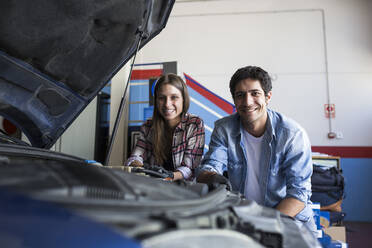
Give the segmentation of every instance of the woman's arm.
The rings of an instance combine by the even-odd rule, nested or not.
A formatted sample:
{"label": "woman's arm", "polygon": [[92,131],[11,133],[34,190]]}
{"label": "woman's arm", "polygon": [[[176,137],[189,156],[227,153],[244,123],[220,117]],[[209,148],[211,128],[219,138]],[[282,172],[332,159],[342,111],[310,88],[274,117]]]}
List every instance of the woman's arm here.
{"label": "woman's arm", "polygon": [[[182,160],[180,166],[176,167],[176,170],[182,174],[182,178],[189,180],[192,180],[194,177],[194,169],[199,166],[204,151],[205,139],[205,134],[204,123],[201,118],[195,116],[190,119],[188,125],[186,137],[186,145],[184,149],[183,159]],[[174,175],[177,176],[179,175]]]}
{"label": "woman's arm", "polygon": [[175,171],[174,173],[173,171],[173,178],[168,177],[163,180],[171,181],[175,181],[179,180],[184,179],[184,178],[183,174],[179,171]]}
{"label": "woman's arm", "polygon": [[148,157],[147,155],[148,151],[152,149],[152,144],[149,140],[150,131],[151,127],[151,121],[149,120],[146,122],[141,126],[140,133],[135,146],[132,152],[130,157],[127,160],[125,164],[127,166],[143,166],[144,162],[144,160]]}

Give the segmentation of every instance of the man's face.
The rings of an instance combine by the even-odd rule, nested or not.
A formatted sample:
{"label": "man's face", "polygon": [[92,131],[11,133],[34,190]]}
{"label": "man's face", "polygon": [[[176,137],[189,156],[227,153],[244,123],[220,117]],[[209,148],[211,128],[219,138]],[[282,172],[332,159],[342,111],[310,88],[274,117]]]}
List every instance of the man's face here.
{"label": "man's face", "polygon": [[271,98],[271,90],[266,97],[259,81],[250,79],[244,79],[239,82],[236,86],[234,94],[234,101],[237,111],[241,118],[244,128],[248,131],[252,129],[263,128],[265,127],[267,118],[267,105]]}

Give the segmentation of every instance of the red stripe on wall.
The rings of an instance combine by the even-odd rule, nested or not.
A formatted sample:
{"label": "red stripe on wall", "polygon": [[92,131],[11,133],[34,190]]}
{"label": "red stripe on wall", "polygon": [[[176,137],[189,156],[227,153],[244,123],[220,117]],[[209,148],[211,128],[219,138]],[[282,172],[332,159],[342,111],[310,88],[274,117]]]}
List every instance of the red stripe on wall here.
{"label": "red stripe on wall", "polygon": [[216,95],[205,88],[203,87],[193,79],[191,77],[184,73],[186,80],[186,84],[193,89],[203,96],[216,105],[221,109],[227,113],[230,114],[234,113],[234,107],[233,105],[222,98]]}
{"label": "red stripe on wall", "polygon": [[347,146],[349,147],[341,146],[312,146],[312,151],[314,152],[318,152],[323,153],[334,156],[339,156],[345,158],[372,158],[372,147],[360,146]]}
{"label": "red stripe on wall", "polygon": [[145,69],[143,70],[133,70],[131,76],[131,80],[135,80],[148,79],[152,77],[158,77],[162,75],[163,71],[162,69]]}

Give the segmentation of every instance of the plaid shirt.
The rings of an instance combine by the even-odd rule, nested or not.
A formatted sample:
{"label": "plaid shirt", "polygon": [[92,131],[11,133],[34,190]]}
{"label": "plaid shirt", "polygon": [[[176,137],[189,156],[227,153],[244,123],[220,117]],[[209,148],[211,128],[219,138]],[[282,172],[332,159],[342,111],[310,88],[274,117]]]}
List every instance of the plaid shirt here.
{"label": "plaid shirt", "polygon": [[[199,166],[203,153],[205,141],[205,133],[203,120],[197,116],[188,113],[183,115],[180,122],[176,128],[173,135],[172,150],[172,160],[176,171],[180,171],[185,179],[190,180],[194,179],[194,169]],[[141,132],[136,144],[136,145],[126,163],[128,166],[132,161],[137,160],[144,164],[155,165],[155,157],[153,153],[152,134],[153,134],[152,123],[151,119],[145,122],[141,127]]]}

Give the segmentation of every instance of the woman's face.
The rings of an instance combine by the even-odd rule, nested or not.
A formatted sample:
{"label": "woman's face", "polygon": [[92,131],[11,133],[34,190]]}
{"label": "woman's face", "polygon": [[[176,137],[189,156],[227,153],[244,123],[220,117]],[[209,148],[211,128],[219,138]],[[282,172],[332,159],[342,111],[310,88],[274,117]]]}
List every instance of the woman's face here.
{"label": "woman's face", "polygon": [[157,93],[157,106],[158,110],[161,115],[166,121],[170,127],[175,127],[179,123],[181,119],[181,115],[183,108],[183,99],[181,91],[175,87],[169,84],[163,84]]}

